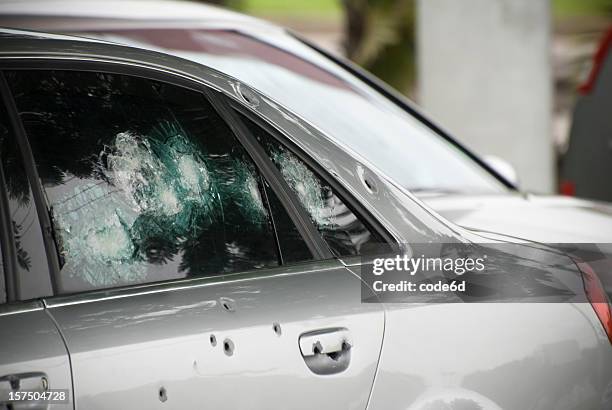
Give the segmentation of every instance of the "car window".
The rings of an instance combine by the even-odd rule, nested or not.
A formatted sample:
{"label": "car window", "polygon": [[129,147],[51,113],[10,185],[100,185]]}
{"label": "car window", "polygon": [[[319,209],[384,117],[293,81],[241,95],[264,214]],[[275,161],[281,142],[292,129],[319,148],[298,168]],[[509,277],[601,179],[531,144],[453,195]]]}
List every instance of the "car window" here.
{"label": "car window", "polygon": [[387,248],[387,243],[373,230],[340,198],[335,190],[309,166],[261,127],[243,115],[238,114],[261,145],[280,172],[285,181],[291,188],[334,254],[340,256],[376,253]]}
{"label": "car window", "polygon": [[21,154],[12,129],[6,109],[2,106],[0,110],[0,159],[5,180],[10,216],[11,220],[17,260],[15,276],[17,287],[17,299],[24,300],[52,295],[51,280],[44,243],[42,231],[32,193]]}
{"label": "car window", "polygon": [[402,186],[413,191],[468,193],[498,193],[508,190],[503,184],[466,154],[368,85],[327,58],[288,35],[264,36],[266,41],[234,31],[162,28],[164,29],[138,29],[110,30],[104,33],[92,33],[114,41],[167,50],[174,54],[207,65],[230,75],[261,91],[303,118],[311,122],[328,135],[358,153],[367,153],[366,159],[385,174]]}
{"label": "car window", "polygon": [[279,265],[279,258],[262,179],[250,158],[202,94],[180,87],[145,79],[105,73],[48,71],[14,71],[7,74],[21,118],[29,138],[52,218],[61,266],[61,290],[67,292],[203,275],[212,275]]}

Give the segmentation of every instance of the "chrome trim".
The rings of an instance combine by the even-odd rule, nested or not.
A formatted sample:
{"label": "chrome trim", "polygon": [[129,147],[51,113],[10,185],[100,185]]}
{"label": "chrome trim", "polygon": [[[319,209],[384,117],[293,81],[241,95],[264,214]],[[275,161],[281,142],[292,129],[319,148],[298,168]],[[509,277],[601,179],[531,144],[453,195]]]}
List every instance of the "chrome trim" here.
{"label": "chrome trim", "polygon": [[36,311],[44,309],[44,303],[39,300],[32,300],[34,301],[29,301],[7,304],[0,305],[0,317],[9,315],[29,312]]}
{"label": "chrome trim", "polygon": [[373,264],[374,259],[385,257],[394,257],[398,253],[385,253],[387,254],[373,255],[354,256],[340,257],[339,259],[342,264],[347,268],[357,266],[365,266]]}
{"label": "chrome trim", "polygon": [[298,264],[290,266],[282,266],[261,270],[255,270],[224,275],[197,278],[189,278],[170,281],[134,285],[103,290],[97,290],[69,295],[44,298],[42,302],[45,308],[63,307],[72,305],[144,295],[190,289],[255,280],[276,278],[334,270],[345,268],[336,258],[329,260],[310,262],[306,264]]}

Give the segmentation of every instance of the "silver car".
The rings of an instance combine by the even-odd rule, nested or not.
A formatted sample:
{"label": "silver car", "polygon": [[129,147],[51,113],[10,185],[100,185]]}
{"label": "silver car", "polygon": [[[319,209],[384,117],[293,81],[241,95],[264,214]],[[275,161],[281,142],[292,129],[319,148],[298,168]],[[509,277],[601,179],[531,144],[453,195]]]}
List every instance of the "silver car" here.
{"label": "silver car", "polygon": [[[182,57],[153,51],[150,40],[139,48],[102,41],[9,29],[1,30],[0,193],[3,273],[0,277],[0,398],[7,408],[43,408],[114,409],[118,408],[413,409],[595,409],[612,408],[612,315],[595,267],[548,247],[523,244],[498,233],[474,233],[443,219],[406,190],[448,192],[459,186],[488,195],[517,195],[511,186],[404,103],[279,29],[213,9],[185,4],[181,30],[144,13],[142,25],[160,24],[132,35],[164,34],[155,38],[186,48],[205,43],[208,51],[182,49]],[[428,300],[388,301],[369,284],[366,272],[382,253],[418,255],[419,246],[494,244],[517,250],[515,256],[492,252],[488,272],[519,284],[520,292],[480,298],[477,291],[456,302],[454,293]],[[524,272],[546,275],[537,285],[561,282],[574,293],[541,292]],[[39,393],[38,400],[19,400],[18,392]],[[178,5],[159,12],[172,20]],[[186,31],[187,15],[198,28]],[[52,404],[40,393],[57,393]],[[126,43],[118,27],[113,39]],[[209,20],[199,18],[197,12],[212,14]],[[239,66],[244,78],[231,77]],[[253,35],[268,32],[267,42]],[[103,24],[125,24],[108,18]],[[106,2],[105,14],[116,12]],[[63,20],[68,10],[56,9]]]}

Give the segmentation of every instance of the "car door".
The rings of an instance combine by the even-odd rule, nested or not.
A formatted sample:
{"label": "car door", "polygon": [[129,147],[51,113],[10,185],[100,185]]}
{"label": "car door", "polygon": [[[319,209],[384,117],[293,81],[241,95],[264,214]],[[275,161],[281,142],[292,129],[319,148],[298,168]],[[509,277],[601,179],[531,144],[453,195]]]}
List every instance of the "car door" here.
{"label": "car door", "polygon": [[[287,153],[285,158],[313,185],[304,197],[258,143],[248,128],[231,123],[219,100],[209,101],[200,90],[201,85],[169,84],[179,80],[141,71],[137,75],[119,74],[130,69],[113,65],[104,70],[71,71],[49,70],[52,63],[46,61],[45,70],[12,69],[5,72],[21,120],[28,137],[45,196],[45,205],[53,227],[53,246],[58,256],[56,297],[45,298],[45,305],[62,332],[70,355],[77,409],[126,408],[330,408],[365,409],[373,381],[382,342],[384,315],[381,305],[360,303],[361,281],[332,255],[357,251],[362,244],[379,240],[340,199]],[[343,209],[343,218],[334,217],[333,209]]]}
{"label": "car door", "polygon": [[53,409],[72,409],[71,378],[68,354],[60,333],[39,298],[51,295],[52,289],[44,246],[42,232],[29,183],[9,115],[4,105],[0,105],[0,218],[2,261],[0,276],[0,409],[46,409],[49,402],[42,400],[25,401],[15,397],[15,393],[53,393],[58,400],[53,403]]}

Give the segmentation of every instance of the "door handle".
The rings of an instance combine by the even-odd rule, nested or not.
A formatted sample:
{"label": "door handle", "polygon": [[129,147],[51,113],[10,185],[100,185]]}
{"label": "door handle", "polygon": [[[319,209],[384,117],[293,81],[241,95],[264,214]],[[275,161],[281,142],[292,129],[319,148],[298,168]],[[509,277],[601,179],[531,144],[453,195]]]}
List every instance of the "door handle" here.
{"label": "door handle", "polygon": [[353,346],[349,331],[344,328],[329,328],[303,333],[299,338],[299,347],[306,364],[312,372],[316,374],[325,375],[339,373],[347,369],[351,358],[351,350]]}
{"label": "door handle", "polygon": [[0,376],[0,383],[7,382],[9,383],[11,390],[16,391],[20,390],[21,388],[22,381],[34,379],[34,380],[38,379],[33,386],[28,386],[28,388],[35,387],[40,387],[40,391],[46,391],[48,388],[48,380],[46,374],[41,372],[27,372],[25,373],[20,373]]}

